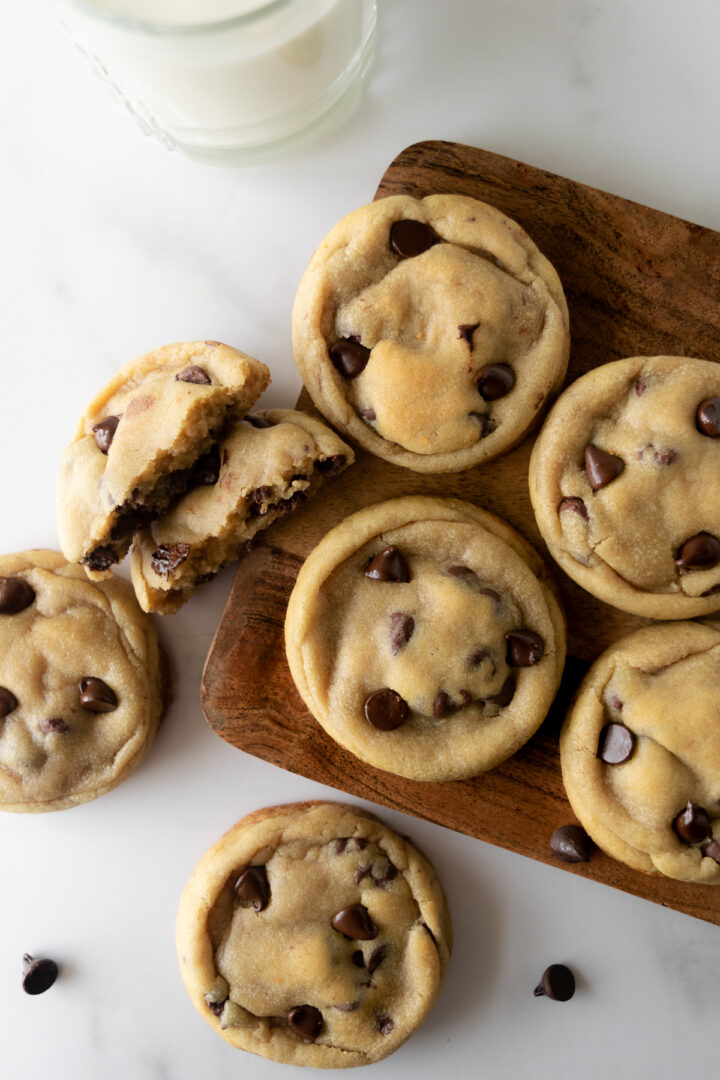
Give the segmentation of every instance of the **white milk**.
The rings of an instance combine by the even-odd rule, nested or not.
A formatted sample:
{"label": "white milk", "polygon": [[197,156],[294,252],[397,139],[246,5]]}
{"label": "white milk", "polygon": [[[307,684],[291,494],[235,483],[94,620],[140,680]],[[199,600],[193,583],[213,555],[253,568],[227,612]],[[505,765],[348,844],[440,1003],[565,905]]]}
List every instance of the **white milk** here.
{"label": "white milk", "polygon": [[269,4],[253,0],[58,0],[64,22],[97,70],[144,127],[170,146],[177,146],[198,157],[222,160],[252,160],[303,136],[357,96],[359,83],[370,57],[375,20],[375,0],[275,0]]}

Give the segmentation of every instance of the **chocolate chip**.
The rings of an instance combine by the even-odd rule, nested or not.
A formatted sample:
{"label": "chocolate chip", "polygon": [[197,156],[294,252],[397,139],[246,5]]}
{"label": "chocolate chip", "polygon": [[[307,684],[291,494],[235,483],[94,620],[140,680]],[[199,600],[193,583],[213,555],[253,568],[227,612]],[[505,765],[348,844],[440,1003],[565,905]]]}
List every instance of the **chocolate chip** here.
{"label": "chocolate chip", "polygon": [[389,618],[389,633],[391,653],[396,656],[400,651],[409,641],[413,634],[415,626],[415,619],[410,615],[403,612],[392,612]]}
{"label": "chocolate chip", "polygon": [[268,428],[274,426],[266,418],[255,414],[247,414],[244,418],[245,421],[249,423],[254,427],[259,429]]}
{"label": "chocolate chip", "polygon": [[553,964],[548,967],[543,974],[540,982],[533,991],[535,997],[546,996],[552,1000],[559,1001],[567,1001],[573,997],[575,990],[575,979],[572,972],[563,964]]}
{"label": "chocolate chip", "polygon": [[404,583],[410,581],[410,572],[407,562],[396,546],[388,546],[373,557],[368,563],[364,573],[366,577],[374,580],[386,582],[399,582]]}
{"label": "chocolate chip", "polygon": [[16,614],[28,607],[35,598],[35,592],[31,585],[21,577],[5,576],[0,578],[0,614]]}
{"label": "chocolate chip", "polygon": [[592,444],[588,444],[585,449],[585,471],[589,484],[594,492],[606,486],[623,472],[625,465],[623,460],[598,448]]}
{"label": "chocolate chip", "polygon": [[334,1004],[330,1007],[342,1012],[352,1012],[357,1010],[360,1006],[360,1000],[354,1000],[354,1001],[338,1004]]}
{"label": "chocolate chip", "polygon": [[40,721],[39,726],[42,733],[47,734],[66,734],[69,730],[69,725],[63,718],[45,718]]}
{"label": "chocolate chip", "polygon": [[80,561],[82,565],[86,566],[91,570],[97,572],[102,572],[108,569],[113,565],[118,562],[118,555],[109,547],[102,546],[95,549]]}
{"label": "chocolate chip", "polygon": [[80,681],[80,704],[86,710],[95,713],[103,713],[115,710],[118,705],[117,697],[114,691],[102,680],[96,677],[83,677]]}
{"label": "chocolate chip", "polygon": [[14,694],[8,689],[4,687],[0,687],[0,719],[10,714],[17,707],[18,702]]}
{"label": "chocolate chip", "polygon": [[629,760],[635,749],[636,739],[634,734],[623,724],[613,722],[606,725],[602,730],[599,738],[597,756],[606,763],[614,765],[621,764]]}
{"label": "chocolate chip", "polygon": [[446,575],[458,578],[469,584],[475,584],[478,580],[477,576],[473,570],[464,565],[451,565],[444,570]]}
{"label": "chocolate chip", "polygon": [[697,430],[703,434],[712,438],[720,437],[720,397],[714,397],[701,402],[696,411],[696,424]]}
{"label": "chocolate chip", "polygon": [[376,947],[371,953],[365,966],[369,974],[372,974],[379,966],[386,957],[388,950],[388,944],[383,944]]}
{"label": "chocolate chip", "polygon": [[346,838],[337,838],[334,843],[334,850],[336,854],[341,854],[347,851],[363,851],[367,846],[368,841],[362,837],[348,837]]}
{"label": "chocolate chip", "polygon": [[358,866],[353,874],[353,881],[355,885],[359,885],[363,881],[365,877],[369,876],[371,872],[370,866]]}
{"label": "chocolate chip", "polygon": [[209,1000],[206,994],[205,999],[206,1004],[209,1009],[216,1017],[220,1017],[223,1011],[225,1003],[224,1001],[215,1001]]}
{"label": "chocolate chip", "polygon": [[479,328],[480,323],[473,324],[462,324],[458,326],[459,338],[466,342],[466,343],[472,353],[474,345],[473,338],[474,331]]}
{"label": "chocolate chip", "polygon": [[371,694],[365,701],[364,712],[369,723],[378,730],[389,731],[401,726],[407,718],[408,710],[407,704],[401,696],[391,689],[387,688],[382,688]]}
{"label": "chocolate chip", "polygon": [[663,450],[656,450],[654,453],[654,460],[657,465],[668,465],[674,462],[679,454],[673,449],[667,449]]}
{"label": "chocolate chip", "polygon": [[551,850],[561,860],[570,863],[588,861],[589,857],[590,838],[584,829],[578,825],[571,824],[559,827],[553,832],[550,843]]}
{"label": "chocolate chip", "polygon": [[297,1034],[306,1039],[313,1040],[320,1034],[323,1026],[323,1018],[321,1012],[315,1007],[308,1005],[301,1005],[290,1009],[287,1016],[288,1024]]}
{"label": "chocolate chip", "polygon": [[507,649],[507,663],[512,666],[519,667],[527,667],[536,665],[543,658],[545,646],[543,638],[538,634],[529,630],[518,630],[506,633]]}
{"label": "chocolate chip", "polygon": [[720,864],[720,841],[714,839],[702,848],[702,855],[713,859],[716,863]]}
{"label": "chocolate chip", "polygon": [[389,237],[391,250],[401,258],[410,258],[418,256],[441,240],[429,224],[410,219],[405,219],[395,222],[391,227]]}
{"label": "chocolate chip", "polygon": [[211,378],[204,369],[197,365],[190,365],[176,374],[175,381],[178,381],[200,385],[207,385],[211,384]]}
{"label": "chocolate chip", "polygon": [[342,909],[333,916],[331,924],[334,929],[350,940],[372,940],[378,935],[378,929],[370,916],[367,908],[362,903],[355,903]]}
{"label": "chocolate chip", "polygon": [[588,513],[582,498],[571,496],[563,497],[558,506],[558,514],[568,511],[576,512],[581,518],[588,520]]}
{"label": "chocolate chip", "polygon": [[688,569],[707,569],[715,566],[720,560],[720,541],[712,534],[705,532],[701,532],[685,541],[674,560],[677,566]]}
{"label": "chocolate chip", "polygon": [[489,652],[486,648],[480,646],[467,656],[467,664],[472,667],[478,667],[485,659],[489,659],[490,663],[490,668],[489,673],[490,677],[494,676],[496,669],[496,665]]}
{"label": "chocolate chip", "polygon": [[507,395],[513,388],[515,384],[515,375],[512,368],[506,364],[490,364],[483,367],[478,373],[476,380],[478,391],[485,401],[495,401]]}
{"label": "chocolate chip", "polygon": [[329,349],[329,355],[333,365],[340,375],[348,379],[354,379],[364,370],[369,360],[371,350],[363,345],[357,340],[350,338],[337,340]]}
{"label": "chocolate chip", "polygon": [[267,908],[271,897],[271,890],[264,865],[251,865],[241,872],[234,885],[235,894],[240,900],[249,903],[258,912]]}
{"label": "chocolate chip", "polygon": [[351,962],[356,966],[360,968],[364,968],[365,964],[364,955],[361,950],[355,950],[351,957]]}
{"label": "chocolate chip", "polygon": [[315,467],[321,474],[328,476],[333,476],[342,472],[346,465],[347,459],[345,454],[336,454],[316,462]]}
{"label": "chocolate chip", "polygon": [[678,837],[689,844],[698,843],[704,840],[709,836],[711,831],[709,815],[705,809],[694,804],[692,800],[688,800],[687,807],[673,820],[673,827]]}
{"label": "chocolate chip", "polygon": [[376,1016],[377,1027],[379,1032],[384,1035],[390,1034],[394,1029],[394,1021],[388,1016],[384,1014]]}
{"label": "chocolate chip", "polygon": [[22,983],[24,991],[31,995],[41,994],[48,990],[55,982],[59,973],[58,965],[53,960],[47,959],[35,958],[28,954],[23,955],[23,978]]}
{"label": "chocolate chip", "polygon": [[505,707],[510,704],[514,696],[516,688],[516,679],[511,673],[506,679],[498,693],[494,695],[484,698],[483,701],[488,704],[496,704],[501,707]]}
{"label": "chocolate chip", "polygon": [[612,696],[610,702],[611,706],[618,712],[622,712],[624,705],[623,701],[616,694]]}
{"label": "chocolate chip", "polygon": [[495,430],[495,421],[490,418],[487,414],[475,411],[471,411],[468,415],[476,420],[480,427],[480,437],[483,438]]}
{"label": "chocolate chip", "polygon": [[221,465],[219,447],[215,446],[211,450],[196,460],[190,471],[190,482],[189,486],[212,486],[218,481]]}
{"label": "chocolate chip", "polygon": [[273,495],[273,488],[270,486],[264,485],[249,491],[247,498],[250,503],[260,506],[264,503],[268,503]]}
{"label": "chocolate chip", "polygon": [[103,454],[107,454],[113,440],[120,419],[120,415],[113,415],[106,418],[93,426],[92,429],[97,447]]}
{"label": "chocolate chip", "polygon": [[433,716],[437,719],[441,719],[458,710],[460,706],[455,703],[445,691],[440,691],[436,697],[433,706]]}
{"label": "chocolate chip", "polygon": [[148,521],[150,517],[149,511],[144,508],[135,508],[128,505],[123,505],[113,524],[110,535],[110,539],[115,541],[123,539],[138,529],[142,528]]}
{"label": "chocolate chip", "polygon": [[644,378],[641,377],[636,380],[634,388],[636,396],[642,396],[648,386]]}
{"label": "chocolate chip", "polygon": [[162,545],[152,553],[150,560],[152,569],[156,574],[166,577],[173,573],[188,557],[190,552],[190,544],[184,543],[178,543],[170,545]]}
{"label": "chocolate chip", "polygon": [[370,421],[376,421],[376,413],[374,409],[370,407],[370,408],[361,409],[360,414],[365,420]]}

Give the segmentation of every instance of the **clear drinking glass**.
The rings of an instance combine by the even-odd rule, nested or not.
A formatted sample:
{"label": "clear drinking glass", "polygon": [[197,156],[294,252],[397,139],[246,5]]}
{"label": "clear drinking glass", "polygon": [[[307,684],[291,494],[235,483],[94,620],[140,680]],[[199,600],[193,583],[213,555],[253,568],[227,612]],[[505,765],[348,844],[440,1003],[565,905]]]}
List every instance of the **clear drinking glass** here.
{"label": "clear drinking glass", "polygon": [[376,0],[111,0],[57,0],[63,22],[93,66],[142,127],[170,148],[177,148],[196,159],[221,164],[248,164],[266,159],[302,141],[348,113],[359,96],[362,78],[372,57],[376,19]]}

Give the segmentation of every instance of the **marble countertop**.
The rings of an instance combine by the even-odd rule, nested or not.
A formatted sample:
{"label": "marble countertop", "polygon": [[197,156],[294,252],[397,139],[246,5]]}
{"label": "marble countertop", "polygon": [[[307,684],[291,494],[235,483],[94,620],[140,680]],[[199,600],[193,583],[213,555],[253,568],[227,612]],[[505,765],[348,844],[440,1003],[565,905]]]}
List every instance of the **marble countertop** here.
{"label": "marble countertop", "polygon": [[[290,312],[297,282],[313,248],[340,216],[369,200],[386,165],[404,145],[440,137],[497,151],[720,230],[718,113],[720,9],[714,0],[679,5],[668,0],[444,0],[381,0],[378,55],[360,105],[342,130],[294,156],[253,170],[216,169],[191,163],[142,136],[102,88],[58,24],[51,6],[28,0],[5,7],[0,42],[2,216],[0,354],[2,380],[0,548],[57,547],[53,496],[57,462],[81,407],[119,364],[164,342],[202,338],[224,339],[265,360],[274,375],[265,403],[289,406],[300,389],[290,347]],[[185,880],[204,850],[243,814],[265,805],[338,793],[247,756],[219,739],[205,723],[199,705],[200,672],[233,575],[229,569],[160,628],[177,674],[174,704],[145,763],[128,781],[103,799],[60,814],[0,816],[0,847],[3,853],[0,934],[1,1073],[8,1080],[123,1078],[180,1080],[288,1077],[289,1069],[231,1049],[195,1014],[178,975],[173,936],[176,905]],[[376,1080],[448,1073],[456,1077],[673,1077],[706,1069],[716,1060],[718,928],[432,825],[383,810],[387,823],[413,836],[434,862],[448,895],[457,945],[445,988],[427,1023],[400,1052],[372,1069]],[[61,980],[41,998],[26,997],[20,987],[20,958],[26,950],[61,962]],[[568,1005],[533,998],[532,990],[546,964],[569,963],[578,975],[578,992]]]}

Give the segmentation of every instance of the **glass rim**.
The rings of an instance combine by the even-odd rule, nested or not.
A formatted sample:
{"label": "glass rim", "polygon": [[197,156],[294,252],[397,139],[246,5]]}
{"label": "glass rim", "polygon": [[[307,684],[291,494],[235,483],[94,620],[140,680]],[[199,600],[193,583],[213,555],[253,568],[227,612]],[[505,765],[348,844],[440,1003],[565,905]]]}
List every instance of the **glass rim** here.
{"label": "glass rim", "polygon": [[91,0],[63,0],[64,3],[91,17],[129,31],[141,31],[150,35],[163,36],[178,36],[210,33],[249,25],[261,18],[293,5],[297,0],[263,0],[256,9],[240,14],[221,18],[211,21],[192,23],[165,23],[124,15],[107,8],[101,8]]}

